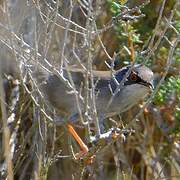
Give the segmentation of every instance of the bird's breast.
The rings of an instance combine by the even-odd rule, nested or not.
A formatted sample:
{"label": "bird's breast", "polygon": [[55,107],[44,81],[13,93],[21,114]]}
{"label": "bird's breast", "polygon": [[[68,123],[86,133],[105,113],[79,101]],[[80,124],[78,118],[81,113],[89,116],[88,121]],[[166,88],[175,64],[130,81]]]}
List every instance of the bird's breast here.
{"label": "bird's breast", "polygon": [[121,90],[117,91],[117,93],[112,94],[112,92],[105,90],[100,91],[96,101],[98,113],[101,114],[105,114],[109,117],[115,114],[118,114],[122,112],[126,111],[136,104],[148,94],[149,90],[148,88],[142,85],[138,84],[131,84],[133,85],[124,86]]}

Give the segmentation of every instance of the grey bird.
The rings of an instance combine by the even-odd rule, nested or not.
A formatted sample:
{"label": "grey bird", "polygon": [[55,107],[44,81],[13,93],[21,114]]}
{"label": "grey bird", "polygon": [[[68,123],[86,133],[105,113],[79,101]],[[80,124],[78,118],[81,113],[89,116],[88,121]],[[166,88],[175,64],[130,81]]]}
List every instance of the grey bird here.
{"label": "grey bird", "polygon": [[[126,111],[136,104],[145,97],[148,93],[152,91],[153,87],[153,71],[144,65],[138,64],[131,67],[132,66],[127,66],[112,73],[105,71],[93,71],[93,86],[90,86],[89,89],[93,88],[94,90],[96,108],[98,117],[102,117],[106,118]],[[45,97],[62,115],[71,117],[79,113],[77,104],[77,100],[75,96],[75,91],[72,91],[72,88],[68,87],[64,81],[56,75],[50,74],[46,76],[45,83],[41,83],[40,89],[43,91]],[[63,70],[63,77],[71,83],[75,84],[76,93],[79,92],[79,104],[83,114],[85,112],[84,103],[85,103],[83,98],[81,98],[85,96],[86,89],[84,88],[86,79],[85,78],[85,73],[83,70],[70,68],[70,69]],[[68,75],[71,74],[71,76]]]}

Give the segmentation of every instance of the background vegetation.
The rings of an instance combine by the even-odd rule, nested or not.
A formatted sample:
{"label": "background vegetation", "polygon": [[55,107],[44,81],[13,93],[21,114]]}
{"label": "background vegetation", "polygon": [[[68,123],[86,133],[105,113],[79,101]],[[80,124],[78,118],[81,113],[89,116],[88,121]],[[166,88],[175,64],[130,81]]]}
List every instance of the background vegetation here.
{"label": "background vegetation", "polygon": [[[178,44],[180,27],[179,16],[179,3],[175,0],[156,0],[146,1],[134,0],[128,1],[122,0],[28,0],[0,0],[0,7],[0,92],[1,106],[0,119],[0,179],[21,179],[47,179],[51,180],[62,179],[159,179],[180,179],[180,57]],[[60,69],[62,64],[68,66],[73,65],[86,67],[89,72],[90,68],[101,70],[118,69],[126,65],[134,63],[143,63],[150,67],[155,75],[155,90],[147,99],[123,114],[109,118],[104,124],[108,133],[111,127],[118,127],[120,131],[117,138],[95,144],[89,143],[88,127],[80,121],[76,124],[76,130],[91,149],[91,154],[84,157],[80,160],[74,158],[74,153],[79,152],[79,148],[67,131],[66,126],[58,124],[59,114],[42,98],[29,68],[35,61],[37,66],[43,66],[53,73]],[[89,158],[92,154],[96,156],[91,163]]]}

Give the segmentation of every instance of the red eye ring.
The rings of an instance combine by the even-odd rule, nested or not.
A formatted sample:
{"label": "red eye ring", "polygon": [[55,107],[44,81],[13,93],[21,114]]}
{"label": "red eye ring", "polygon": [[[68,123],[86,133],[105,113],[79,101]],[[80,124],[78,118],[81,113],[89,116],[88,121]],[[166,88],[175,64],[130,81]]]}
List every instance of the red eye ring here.
{"label": "red eye ring", "polygon": [[133,72],[132,72],[129,77],[130,80],[133,81],[137,81],[137,75]]}

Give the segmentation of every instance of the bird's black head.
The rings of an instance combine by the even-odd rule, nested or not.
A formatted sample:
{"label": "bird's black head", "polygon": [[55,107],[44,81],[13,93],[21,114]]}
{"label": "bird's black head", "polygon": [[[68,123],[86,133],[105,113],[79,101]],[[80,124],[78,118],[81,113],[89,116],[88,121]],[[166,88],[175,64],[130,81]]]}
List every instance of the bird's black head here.
{"label": "bird's black head", "polygon": [[116,72],[115,75],[116,80],[120,83],[126,75],[126,79],[124,80],[124,84],[125,86],[129,85],[138,84],[145,86],[151,89],[152,91],[153,87],[153,72],[147,67],[141,64],[137,64],[139,65],[135,65],[134,67],[128,66]]}

